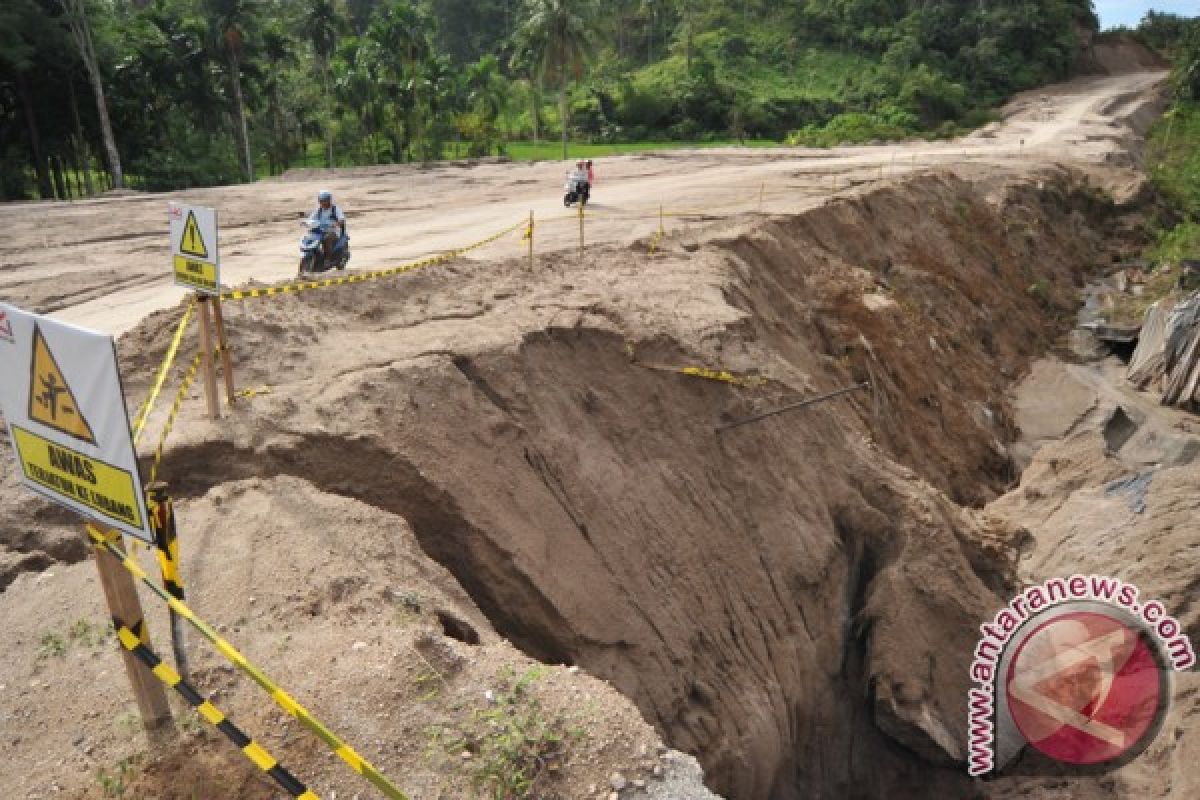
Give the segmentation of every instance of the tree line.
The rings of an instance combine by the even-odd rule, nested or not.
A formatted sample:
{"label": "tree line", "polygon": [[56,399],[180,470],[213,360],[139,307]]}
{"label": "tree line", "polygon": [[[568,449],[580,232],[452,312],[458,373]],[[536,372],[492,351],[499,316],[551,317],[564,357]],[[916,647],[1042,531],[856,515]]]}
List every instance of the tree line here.
{"label": "tree line", "polygon": [[0,198],[67,197],[127,186],[154,190],[246,181],[294,167],[392,163],[503,153],[511,142],[553,138],[565,158],[569,139],[615,141],[749,136],[818,143],[946,130],[1017,90],[1067,76],[1083,36],[1097,27],[1090,0],[995,2],[979,0],[795,0],[782,6],[762,0],[439,0],[5,0],[0,6]]}

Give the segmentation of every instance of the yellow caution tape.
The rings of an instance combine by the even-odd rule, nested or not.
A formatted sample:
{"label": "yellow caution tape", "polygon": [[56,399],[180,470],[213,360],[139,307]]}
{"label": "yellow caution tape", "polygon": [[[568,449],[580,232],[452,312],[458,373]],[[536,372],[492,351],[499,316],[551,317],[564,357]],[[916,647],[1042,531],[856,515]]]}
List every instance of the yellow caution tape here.
{"label": "yellow caution tape", "polygon": [[644,362],[638,360],[633,344],[627,341],[624,346],[626,354],[634,365],[647,369],[677,374],[720,382],[745,388],[753,388],[765,385],[769,381],[764,377],[755,375],[745,376],[728,371],[699,366],[681,366]]}
{"label": "yellow caution tape", "polygon": [[120,644],[142,662],[160,681],[180,694],[199,715],[223,734],[259,768],[269,776],[292,797],[302,800],[318,800],[318,796],[276,760],[263,748],[236,726],[190,683],[184,679],[149,648],[145,640],[145,626],[140,620],[129,628],[119,619],[114,617],[113,622]]}
{"label": "yellow caution tape", "polygon": [[139,563],[124,552],[118,544],[121,535],[114,531],[102,532],[89,522],[85,528],[97,547],[102,547],[118,559],[130,573],[178,614],[185,619],[225,657],[269,694],[276,704],[307,727],[344,761],[392,800],[410,800],[407,796],[371,764],[318,720],[311,713],[249,661],[188,607],[150,579]]}
{"label": "yellow caution tape", "polygon": [[742,376],[726,370],[718,370],[705,367],[691,366],[680,366],[646,363],[634,360],[633,363],[637,366],[647,369],[672,373],[725,383],[743,388],[755,388],[764,385],[768,382],[766,378],[759,376]]}
{"label": "yellow caution tape", "polygon": [[222,300],[240,300],[271,296],[363,282],[397,275],[428,266],[447,262],[493,242],[527,224],[528,220],[523,220],[491,236],[467,246],[448,251],[442,254],[395,267],[326,279],[307,281],[298,281],[260,289],[234,290],[225,292],[220,295]]}
{"label": "yellow caution tape", "polygon": [[150,393],[139,409],[133,425],[132,432],[135,443],[140,439],[149,415],[158,397],[169,370],[172,365],[196,304],[196,299],[194,294],[187,306],[174,334],[172,341],[156,374]]}
{"label": "yellow caution tape", "polygon": [[760,376],[740,376],[725,370],[715,370],[703,367],[688,366],[678,369],[679,374],[721,382],[746,388],[752,388],[766,384],[766,379]]}
{"label": "yellow caution tape", "polygon": [[660,227],[655,233],[649,246],[648,251],[648,255],[653,255],[658,247],[658,244],[664,233],[663,229]]}
{"label": "yellow caution tape", "polygon": [[173,596],[180,600],[186,599],[179,569],[180,558],[177,534],[172,501],[165,491],[165,485],[151,483],[145,495],[157,551],[164,588]]}
{"label": "yellow caution tape", "polygon": [[240,397],[250,399],[262,394],[270,394],[272,391],[271,387],[267,386],[262,386],[254,388],[248,388],[241,390],[236,393],[236,397]]}
{"label": "yellow caution tape", "polygon": [[195,355],[185,375],[177,392],[165,425],[160,435],[156,449],[148,483],[156,482],[167,439],[172,429],[184,400],[196,375],[203,356],[203,351]]}

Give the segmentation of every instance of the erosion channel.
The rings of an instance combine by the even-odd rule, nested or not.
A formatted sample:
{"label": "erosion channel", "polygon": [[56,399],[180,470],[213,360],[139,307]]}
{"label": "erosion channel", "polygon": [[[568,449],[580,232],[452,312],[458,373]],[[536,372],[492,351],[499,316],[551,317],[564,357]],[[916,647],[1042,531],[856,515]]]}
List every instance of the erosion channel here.
{"label": "erosion channel", "polygon": [[[536,659],[581,666],[629,696],[670,745],[699,757],[711,789],[735,800],[972,796],[962,764],[969,660],[979,626],[1016,586],[1018,560],[1032,542],[1019,517],[982,511],[1020,478],[1008,449],[1018,436],[1009,391],[1037,357],[1062,346],[1087,277],[1119,255],[1122,208],[1071,169],[1048,168],[1032,176],[982,171],[966,179],[944,171],[878,187],[793,216],[745,219],[671,237],[652,255],[646,242],[543,257],[532,274],[517,260],[486,269],[464,264],[375,285],[231,306],[227,317],[239,350],[239,381],[273,388],[224,426],[187,425],[163,462],[181,499],[240,478],[291,475],[406,518],[425,552],[453,573],[498,632]],[[140,392],[166,346],[171,328],[156,314],[121,340],[122,356]],[[718,433],[722,423],[862,381],[871,389]],[[730,370],[741,384],[709,380],[667,369],[699,365]]]}

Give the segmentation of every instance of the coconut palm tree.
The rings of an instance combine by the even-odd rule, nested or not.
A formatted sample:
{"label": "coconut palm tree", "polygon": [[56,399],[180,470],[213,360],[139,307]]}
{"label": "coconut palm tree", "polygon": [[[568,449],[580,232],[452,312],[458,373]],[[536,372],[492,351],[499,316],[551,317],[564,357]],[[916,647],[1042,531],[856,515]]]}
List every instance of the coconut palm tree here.
{"label": "coconut palm tree", "polygon": [[591,0],[528,0],[517,34],[518,49],[525,48],[535,54],[539,75],[557,78],[558,86],[563,158],[567,159],[567,145],[569,122],[567,92],[571,78],[579,80],[593,51],[595,35],[595,17]]}
{"label": "coconut palm tree", "polygon": [[308,10],[305,15],[305,24],[323,77],[326,104],[330,110],[330,118],[326,126],[327,164],[330,168],[334,166],[332,115],[334,104],[331,89],[331,79],[330,58],[336,48],[339,34],[345,28],[345,22],[338,10],[334,0],[309,0]]}
{"label": "coconut palm tree", "polygon": [[533,141],[535,145],[539,143],[539,112],[542,102],[542,85],[543,81],[538,54],[542,49],[539,43],[530,38],[533,32],[518,32],[513,37],[512,46],[513,50],[509,63],[510,69],[528,75],[530,114]]}
{"label": "coconut palm tree", "polygon": [[498,61],[494,55],[485,55],[476,62],[467,66],[463,79],[467,95],[466,100],[472,111],[477,115],[481,125],[482,144],[486,154],[496,137],[496,123],[505,110],[508,100],[508,82],[501,74]]}
{"label": "coconut palm tree", "polygon": [[394,160],[399,161],[408,156],[410,143],[419,127],[420,76],[432,50],[429,41],[429,24],[427,18],[407,0],[391,0],[378,8],[367,33],[367,38],[378,46],[380,81],[392,102],[397,119],[402,122],[403,137],[392,137]]}
{"label": "coconut palm tree", "polygon": [[248,129],[242,89],[241,65],[249,33],[257,24],[258,8],[256,0],[205,0],[212,39],[217,50],[225,56],[234,101],[235,135],[238,142],[244,177],[247,182],[254,181],[254,166],[250,149]]}

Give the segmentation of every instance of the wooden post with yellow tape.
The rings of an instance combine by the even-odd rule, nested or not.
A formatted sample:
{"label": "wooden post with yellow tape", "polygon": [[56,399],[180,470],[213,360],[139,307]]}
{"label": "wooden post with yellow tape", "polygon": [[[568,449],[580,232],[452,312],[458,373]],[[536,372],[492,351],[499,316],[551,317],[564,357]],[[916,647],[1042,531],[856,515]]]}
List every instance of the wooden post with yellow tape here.
{"label": "wooden post with yellow tape", "polygon": [[[220,270],[217,211],[211,208],[170,203],[168,209],[173,270],[176,284],[194,290],[199,312],[199,334],[207,408],[210,419],[220,419],[220,406],[217,391],[214,356],[220,352],[228,403],[232,406],[236,402],[231,362],[220,301]],[[214,346],[213,324],[217,333]]]}
{"label": "wooden post with yellow tape", "polygon": [[220,295],[214,295],[211,302],[219,351],[221,360],[221,365],[226,392],[227,403],[232,407],[235,402],[235,391],[230,352],[223,319],[222,306]]}
{"label": "wooden post with yellow tape", "polygon": [[[149,732],[173,730],[173,721],[165,690],[162,685],[147,666],[137,659],[135,655],[122,648],[122,658],[139,711],[144,728]],[[103,546],[96,544],[93,548],[100,580],[111,617],[139,621],[143,620],[143,614],[133,578],[117,559]],[[140,639],[149,647],[151,642],[142,622],[138,631]],[[117,532],[109,530],[102,534],[115,540],[120,536]]]}
{"label": "wooden post with yellow tape", "polygon": [[525,237],[528,239],[528,250],[529,270],[533,271],[535,264],[534,257],[534,211],[530,209],[528,226]]}
{"label": "wooden post with yellow tape", "polygon": [[[154,536],[164,589],[180,602],[186,600],[179,566],[180,562],[177,532],[172,501],[167,491],[168,486],[165,482],[155,481],[147,486],[147,507]],[[186,679],[191,675],[186,650],[185,623],[174,609],[169,609],[171,628],[172,647],[177,671]]]}
{"label": "wooden post with yellow tape", "polygon": [[584,203],[581,198],[578,207],[579,231],[579,254],[581,258],[584,256],[585,240]]}
{"label": "wooden post with yellow tape", "polygon": [[217,391],[215,367],[213,355],[213,332],[211,328],[211,318],[209,306],[209,298],[205,295],[197,295],[199,314],[199,342],[204,382],[206,402],[209,419],[216,420],[220,418],[220,409]]}

